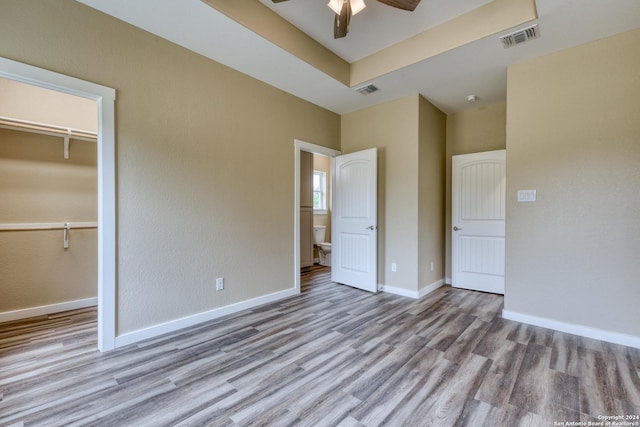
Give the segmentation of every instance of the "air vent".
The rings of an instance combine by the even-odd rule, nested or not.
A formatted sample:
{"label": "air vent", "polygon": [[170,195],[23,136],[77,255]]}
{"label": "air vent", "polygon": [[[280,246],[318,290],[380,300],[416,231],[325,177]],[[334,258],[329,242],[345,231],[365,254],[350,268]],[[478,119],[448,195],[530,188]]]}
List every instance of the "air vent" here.
{"label": "air vent", "polygon": [[354,89],[356,90],[356,91],[363,95],[367,95],[377,91],[379,90],[375,85],[371,84],[363,86]]}
{"label": "air vent", "polygon": [[528,41],[539,37],[539,32],[538,25],[534,23],[534,25],[500,37],[502,43],[504,48],[508,48]]}

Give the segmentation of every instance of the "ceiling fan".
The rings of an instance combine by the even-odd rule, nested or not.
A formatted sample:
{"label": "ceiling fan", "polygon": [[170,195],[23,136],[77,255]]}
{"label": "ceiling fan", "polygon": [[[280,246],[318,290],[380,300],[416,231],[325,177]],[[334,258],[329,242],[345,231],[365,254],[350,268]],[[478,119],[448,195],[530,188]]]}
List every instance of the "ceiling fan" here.
{"label": "ceiling fan", "polygon": [[[349,25],[351,16],[356,14],[366,7],[364,0],[329,0],[328,7],[332,9],[335,13],[334,26],[334,38],[341,38],[346,36],[349,30]],[[382,3],[393,7],[409,11],[413,11],[417,7],[421,0],[376,0]],[[271,0],[275,3],[283,2],[289,0]]]}

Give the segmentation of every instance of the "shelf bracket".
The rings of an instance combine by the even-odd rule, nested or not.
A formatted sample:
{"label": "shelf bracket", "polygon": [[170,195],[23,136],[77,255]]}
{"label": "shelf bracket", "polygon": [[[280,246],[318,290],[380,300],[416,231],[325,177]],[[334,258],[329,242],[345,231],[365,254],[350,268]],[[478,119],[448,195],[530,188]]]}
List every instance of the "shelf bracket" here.
{"label": "shelf bracket", "polygon": [[69,247],[69,233],[71,228],[71,224],[69,223],[65,223],[65,226],[63,240],[63,247],[64,249],[68,249]]}
{"label": "shelf bracket", "polygon": [[69,129],[68,128],[67,133],[64,137],[64,159],[70,159],[69,148],[71,134],[71,130]]}

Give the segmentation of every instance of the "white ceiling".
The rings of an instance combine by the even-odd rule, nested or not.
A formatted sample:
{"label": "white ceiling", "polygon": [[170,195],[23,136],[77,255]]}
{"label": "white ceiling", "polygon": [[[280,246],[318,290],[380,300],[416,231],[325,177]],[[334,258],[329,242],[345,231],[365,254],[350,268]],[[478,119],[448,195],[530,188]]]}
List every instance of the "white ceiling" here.
{"label": "white ceiling", "polygon": [[[88,5],[306,100],[340,114],[346,113],[413,94],[420,93],[445,112],[450,113],[504,101],[506,96],[506,70],[508,65],[640,27],[640,0],[536,0],[540,38],[505,50],[498,40],[499,34],[485,38],[377,78],[373,82],[381,91],[365,96],[361,95],[198,0],[77,0]],[[489,0],[423,0],[414,12],[399,11],[371,0],[365,0],[368,8],[352,18],[349,35],[344,39],[334,40],[332,14],[326,6],[327,0],[292,0],[271,6],[271,0],[259,0],[331,50],[351,62],[485,3]],[[465,97],[474,93],[481,99],[473,104],[467,103]]]}
{"label": "white ceiling", "polygon": [[423,0],[413,12],[406,11],[388,6],[375,0],[365,0],[366,8],[351,19],[349,35],[341,39],[333,39],[334,12],[327,6],[328,0],[292,0],[274,3],[270,0],[258,0],[349,63],[356,61],[458,16],[491,2],[493,0]]}

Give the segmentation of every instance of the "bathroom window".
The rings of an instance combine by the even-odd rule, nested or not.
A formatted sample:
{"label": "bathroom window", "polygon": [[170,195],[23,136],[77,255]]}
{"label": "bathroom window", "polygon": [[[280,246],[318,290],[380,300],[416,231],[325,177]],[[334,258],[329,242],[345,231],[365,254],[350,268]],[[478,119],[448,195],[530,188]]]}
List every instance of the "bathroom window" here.
{"label": "bathroom window", "polygon": [[327,213],[327,205],[326,182],[326,173],[322,171],[314,170],[313,177],[313,205],[314,213]]}

